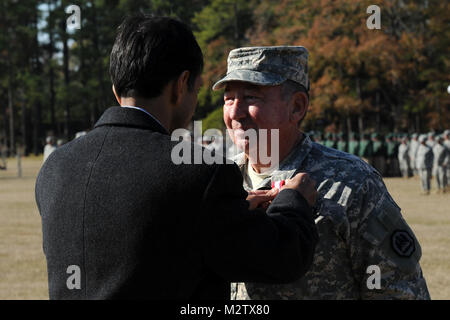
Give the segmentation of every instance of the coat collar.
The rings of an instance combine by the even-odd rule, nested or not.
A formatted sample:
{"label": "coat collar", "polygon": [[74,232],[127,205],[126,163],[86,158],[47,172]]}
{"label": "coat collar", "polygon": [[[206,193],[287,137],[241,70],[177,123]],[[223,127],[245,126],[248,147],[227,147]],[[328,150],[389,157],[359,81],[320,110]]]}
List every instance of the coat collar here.
{"label": "coat collar", "polygon": [[96,128],[102,126],[117,126],[134,127],[146,129],[159,132],[163,134],[169,134],[165,128],[160,125],[157,121],[148,115],[144,112],[136,109],[117,107],[109,107],[102,115],[93,128]]}

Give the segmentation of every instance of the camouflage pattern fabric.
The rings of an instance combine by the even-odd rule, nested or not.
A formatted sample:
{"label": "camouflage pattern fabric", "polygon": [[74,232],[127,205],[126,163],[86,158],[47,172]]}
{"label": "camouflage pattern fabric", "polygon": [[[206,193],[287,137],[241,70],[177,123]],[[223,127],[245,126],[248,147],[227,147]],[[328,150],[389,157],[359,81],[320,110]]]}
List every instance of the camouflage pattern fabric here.
{"label": "camouflage pattern fabric", "polygon": [[420,144],[417,150],[416,154],[415,163],[415,167],[420,170],[426,169],[430,169],[431,171],[433,164],[433,154],[432,150],[429,146],[421,144]]}
{"label": "camouflage pattern fabric", "polygon": [[[413,232],[403,218],[399,208],[389,194],[378,172],[358,157],[314,143],[306,136],[272,174],[253,189],[270,188],[272,181],[277,181],[292,177],[297,172],[306,172],[316,181],[319,194],[315,210],[318,230],[320,239],[315,254],[312,268],[298,281],[288,284],[231,283],[231,300],[262,299],[430,299],[429,293],[419,262],[421,255],[421,248]],[[373,264],[380,268],[381,282],[381,289],[369,289],[367,268]],[[240,166],[244,179],[244,188],[249,190],[245,156],[241,153],[234,160]]]}
{"label": "camouflage pattern fabric", "polygon": [[409,163],[409,148],[407,144],[405,143],[401,143],[398,149],[398,157],[400,169],[403,177],[408,177]]}
{"label": "camouflage pattern fabric", "polygon": [[347,142],[344,140],[339,140],[337,145],[337,149],[340,151],[346,152],[347,150]]}
{"label": "camouflage pattern fabric", "polygon": [[349,141],[349,149],[348,151],[350,154],[357,155],[359,154],[359,141],[354,139]]}
{"label": "camouflage pattern fabric", "polygon": [[272,86],[280,84],[287,80],[291,80],[300,84],[307,90],[309,90],[308,68],[307,62],[308,58],[308,53],[307,49],[301,46],[271,46],[267,47],[252,47],[238,48],[230,51],[228,58],[228,67],[226,76],[213,85],[213,90],[218,90],[224,87],[225,83],[231,81],[243,81],[254,84],[261,85],[268,85]]}
{"label": "camouflage pattern fabric", "polygon": [[447,183],[446,170],[449,160],[449,156],[447,148],[441,143],[437,142],[433,148],[433,157],[434,161],[433,166],[433,174],[436,179],[436,185],[438,190],[442,190],[446,188]]}
{"label": "camouflage pattern fabric", "polygon": [[[446,167],[446,171],[445,180],[446,178],[445,185],[447,185],[447,187],[450,183],[450,140],[444,140],[443,144],[447,149],[447,153],[449,157]],[[447,133],[450,130],[446,130],[445,135],[449,134],[448,135],[448,137],[450,137],[450,133]]]}
{"label": "camouflage pattern fabric", "polygon": [[362,158],[368,158],[372,156],[372,143],[371,141],[366,139],[361,139],[359,145],[359,156]]}
{"label": "camouflage pattern fabric", "polygon": [[413,170],[416,170],[415,163],[415,161],[417,150],[419,146],[419,142],[415,139],[413,138],[410,143],[409,148],[409,152],[410,164]]}

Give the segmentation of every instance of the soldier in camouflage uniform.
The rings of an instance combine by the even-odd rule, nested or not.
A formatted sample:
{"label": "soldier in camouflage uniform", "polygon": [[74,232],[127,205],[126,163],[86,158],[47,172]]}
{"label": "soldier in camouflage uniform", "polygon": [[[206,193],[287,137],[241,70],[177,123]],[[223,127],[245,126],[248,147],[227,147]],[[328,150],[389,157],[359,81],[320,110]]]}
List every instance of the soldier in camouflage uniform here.
{"label": "soldier in camouflage uniform", "polygon": [[373,133],[371,139],[372,137],[372,166],[383,176],[385,175],[386,159],[386,147],[383,141],[378,133]]}
{"label": "soldier in camouflage uniform", "polygon": [[347,152],[347,141],[345,136],[342,132],[338,134],[338,138],[337,149],[340,151]]}
{"label": "soldier in camouflage uniform", "polygon": [[[239,134],[241,130],[279,128],[280,163],[264,170],[260,163],[251,159],[252,153],[243,153],[234,158],[242,171],[244,188],[249,191],[259,189],[270,189],[272,184],[290,178],[297,172],[307,172],[317,183],[319,194],[315,211],[315,218],[320,238],[315,254],[312,268],[298,281],[288,284],[232,283],[232,299],[430,299],[428,289],[420,266],[421,248],[413,232],[403,218],[400,209],[390,195],[377,171],[358,157],[312,142],[310,138],[298,130],[297,126],[303,119],[307,111],[309,85],[307,63],[308,51],[302,47],[257,47],[234,49],[229,54],[227,75],[213,86],[214,91],[225,87],[224,121],[228,129],[238,132],[232,135],[233,141],[244,150],[249,150],[246,140]],[[379,267],[381,284],[378,289],[370,285],[371,269]],[[284,91],[285,83],[295,82],[300,88],[286,96],[280,93]]]}
{"label": "soldier in camouflage uniform", "polygon": [[349,144],[348,142],[349,148],[348,152],[353,155],[357,155],[356,156],[359,154],[359,141],[357,135],[357,134],[352,132],[350,135]]}
{"label": "soldier in camouflage uniform", "polygon": [[[450,130],[445,130],[443,134],[444,138],[444,140],[443,144],[446,148],[449,156],[450,156]],[[445,185],[447,186],[447,190],[449,188],[450,184],[450,158],[449,161],[446,167],[446,171],[445,180],[446,178]]]}
{"label": "soldier in camouflage uniform", "polygon": [[434,162],[433,165],[433,174],[436,180],[437,193],[441,193],[441,192],[445,193],[447,185],[446,169],[448,165],[449,159],[449,153],[447,149],[443,144],[444,139],[443,135],[438,135],[435,141],[436,143],[432,149]]}
{"label": "soldier in camouflage uniform", "polygon": [[408,152],[410,161],[410,165],[413,175],[418,175],[418,172],[415,166],[415,158],[418,146],[419,146],[418,138],[418,134],[414,133],[411,136],[411,140],[409,146],[409,150]]}
{"label": "soldier in camouflage uniform", "polygon": [[6,144],[4,145],[0,143],[0,158],[3,164],[3,166],[0,165],[0,170],[6,170],[7,168],[7,164],[6,160],[7,154],[7,149]]}
{"label": "soldier in camouflage uniform", "polygon": [[361,158],[368,163],[371,163],[372,153],[372,144],[370,140],[370,135],[367,133],[363,133],[359,144],[359,157]]}
{"label": "soldier in camouflage uniform", "polygon": [[403,178],[408,178],[409,176],[409,172],[410,168],[409,165],[410,161],[409,156],[409,147],[407,143],[407,138],[403,137],[401,141],[401,143],[398,149],[398,159],[401,173]]}
{"label": "soldier in camouflage uniform", "polygon": [[[393,168],[394,176],[397,177],[401,177],[401,173],[399,164],[398,157],[396,156],[393,161]],[[395,154],[398,155],[398,151],[400,144],[400,140],[401,136],[399,133],[395,133],[394,135],[393,133],[393,141],[395,145],[394,150]]]}
{"label": "soldier in camouflage uniform", "polygon": [[316,142],[323,145],[324,143],[323,135],[322,132],[318,131],[317,133],[316,131],[315,138],[315,142]]}
{"label": "soldier in camouflage uniform", "polygon": [[428,138],[426,142],[426,145],[430,147],[432,149],[435,145],[436,144],[435,139],[435,133],[433,132],[429,132],[427,136]]}
{"label": "soldier in camouflage uniform", "polygon": [[426,144],[427,136],[422,134],[419,138],[419,142],[420,144],[417,151],[416,156],[416,167],[418,171],[420,176],[422,189],[424,194],[428,195],[430,192],[430,184],[432,171],[433,159],[433,153],[431,148]]}
{"label": "soldier in camouflage uniform", "polygon": [[325,146],[329,148],[336,148],[336,141],[335,134],[330,132],[326,134]]}
{"label": "soldier in camouflage uniform", "polygon": [[394,141],[393,140],[393,135],[391,134],[387,134],[385,139],[386,151],[386,164],[387,176],[391,177],[395,175],[394,172],[394,159],[397,159],[397,155],[395,152],[396,146]]}

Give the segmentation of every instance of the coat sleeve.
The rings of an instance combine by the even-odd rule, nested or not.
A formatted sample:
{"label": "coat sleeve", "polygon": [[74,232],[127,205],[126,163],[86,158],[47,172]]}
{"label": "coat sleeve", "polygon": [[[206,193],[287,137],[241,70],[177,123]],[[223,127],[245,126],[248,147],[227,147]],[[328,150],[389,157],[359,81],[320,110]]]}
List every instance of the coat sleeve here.
{"label": "coat sleeve", "polygon": [[246,199],[247,194],[242,186],[242,177],[237,165],[224,165],[217,168],[204,194],[203,201],[203,210],[201,220],[201,231],[205,264],[225,279],[236,282],[241,281],[276,283],[292,282],[304,275],[311,265],[315,247],[318,240],[318,236],[311,209],[304,198],[297,191],[290,189],[281,191],[268,208],[267,213],[260,209],[250,211]]}

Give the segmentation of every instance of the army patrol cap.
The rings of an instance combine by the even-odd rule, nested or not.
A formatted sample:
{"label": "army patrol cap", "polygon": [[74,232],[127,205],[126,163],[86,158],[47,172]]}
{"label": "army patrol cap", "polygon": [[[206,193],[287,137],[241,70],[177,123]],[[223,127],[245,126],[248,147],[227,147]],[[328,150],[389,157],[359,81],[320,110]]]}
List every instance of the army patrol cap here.
{"label": "army patrol cap", "polygon": [[310,86],[308,75],[308,53],[307,49],[301,46],[271,46],[267,47],[250,47],[238,48],[231,51],[228,57],[228,67],[226,76],[213,85],[213,90],[218,90],[224,87],[227,82],[232,81],[242,81],[258,85],[269,86],[279,85],[288,80],[293,81],[301,85],[308,91]]}

